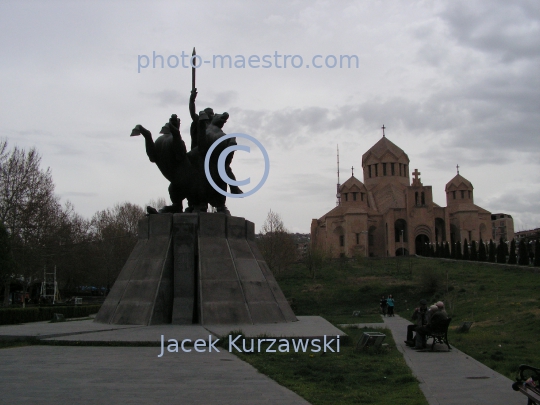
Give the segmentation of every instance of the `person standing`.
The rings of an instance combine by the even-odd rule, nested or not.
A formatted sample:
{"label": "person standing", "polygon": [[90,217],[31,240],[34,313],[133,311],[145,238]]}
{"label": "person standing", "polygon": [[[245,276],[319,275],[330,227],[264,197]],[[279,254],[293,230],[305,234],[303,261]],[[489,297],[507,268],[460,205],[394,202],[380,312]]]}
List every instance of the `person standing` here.
{"label": "person standing", "polygon": [[385,316],[386,318],[387,312],[388,305],[387,300],[384,295],[383,295],[380,301],[380,306],[383,316]]}
{"label": "person standing", "polygon": [[388,316],[394,316],[394,305],[395,303],[392,295],[390,294],[387,299],[388,312]]}

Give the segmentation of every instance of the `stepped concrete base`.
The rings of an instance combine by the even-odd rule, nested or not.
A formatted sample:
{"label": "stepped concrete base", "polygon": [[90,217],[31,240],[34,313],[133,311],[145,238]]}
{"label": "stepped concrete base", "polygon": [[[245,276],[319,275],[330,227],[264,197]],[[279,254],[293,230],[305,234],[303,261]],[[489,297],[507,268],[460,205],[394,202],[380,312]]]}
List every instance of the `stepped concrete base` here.
{"label": "stepped concrete base", "polygon": [[239,217],[228,217],[222,214],[208,213],[193,214],[168,214],[152,215],[139,222],[139,240],[94,321],[102,323],[131,325],[190,324],[221,324],[225,325],[279,323],[295,322],[297,319],[262,256],[255,243],[254,224]]}

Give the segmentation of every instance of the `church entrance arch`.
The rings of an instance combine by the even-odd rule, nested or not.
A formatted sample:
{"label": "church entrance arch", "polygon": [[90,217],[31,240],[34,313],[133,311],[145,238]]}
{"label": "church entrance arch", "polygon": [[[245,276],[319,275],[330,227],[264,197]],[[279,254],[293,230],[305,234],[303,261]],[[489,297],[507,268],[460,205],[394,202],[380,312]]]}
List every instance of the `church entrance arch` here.
{"label": "church entrance arch", "polygon": [[430,240],[428,236],[424,234],[419,234],[415,239],[415,247],[416,253],[417,255],[428,256],[428,250],[430,247],[429,242],[430,244]]}

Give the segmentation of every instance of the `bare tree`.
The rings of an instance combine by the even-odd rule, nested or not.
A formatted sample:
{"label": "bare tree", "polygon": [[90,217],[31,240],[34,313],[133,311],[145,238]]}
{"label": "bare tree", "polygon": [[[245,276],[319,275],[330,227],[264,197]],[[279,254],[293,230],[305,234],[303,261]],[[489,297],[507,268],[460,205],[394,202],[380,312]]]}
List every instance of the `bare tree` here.
{"label": "bare tree", "polygon": [[289,233],[285,227],[281,219],[280,215],[270,210],[259,234],[258,243],[259,247],[264,258],[269,267],[276,275],[280,273],[289,266],[294,263],[297,257],[297,250],[294,239]]}
{"label": "bare tree", "polygon": [[10,282],[13,276],[14,263],[11,250],[11,244],[9,239],[9,235],[3,224],[0,221],[0,280],[4,288],[4,306],[7,306],[9,303],[9,290]]}
{"label": "bare tree", "polygon": [[96,259],[99,264],[99,268],[93,280],[94,284],[106,286],[108,291],[114,282],[134,247],[137,241],[138,233],[138,221],[145,216],[143,208],[137,205],[126,202],[122,204],[116,204],[113,208],[97,212],[93,217],[91,221],[91,231],[95,242],[96,254]]}
{"label": "bare tree", "polygon": [[145,206],[145,207],[148,206],[158,209],[158,210],[163,207],[167,205],[167,203],[166,198],[162,197],[159,197],[155,199],[150,199],[146,205]]}
{"label": "bare tree", "polygon": [[323,250],[314,246],[310,246],[304,259],[304,262],[313,279],[315,279],[318,272],[324,265],[327,261],[328,257],[327,253]]}
{"label": "bare tree", "polygon": [[[4,225],[8,233],[15,264],[14,274],[16,278],[20,279],[26,288],[35,278],[44,264],[48,246],[55,231],[58,216],[61,211],[59,199],[54,193],[54,186],[50,169],[42,170],[40,166],[41,158],[35,148],[26,151],[17,147],[10,151],[7,150],[7,141],[0,141],[0,220]],[[12,280],[5,280],[6,290],[10,290],[8,284]]]}

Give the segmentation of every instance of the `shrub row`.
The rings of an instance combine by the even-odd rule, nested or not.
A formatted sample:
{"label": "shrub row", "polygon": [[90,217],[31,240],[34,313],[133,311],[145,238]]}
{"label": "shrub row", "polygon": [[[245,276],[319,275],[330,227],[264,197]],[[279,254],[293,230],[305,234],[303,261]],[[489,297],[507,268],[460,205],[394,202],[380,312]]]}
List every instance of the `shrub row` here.
{"label": "shrub row", "polygon": [[63,314],[65,318],[71,318],[84,317],[99,311],[101,305],[86,305],[84,306],[61,306],[41,307],[19,308],[12,308],[0,309],[0,325],[24,323],[42,321],[48,321],[52,319],[54,313],[58,313]]}

